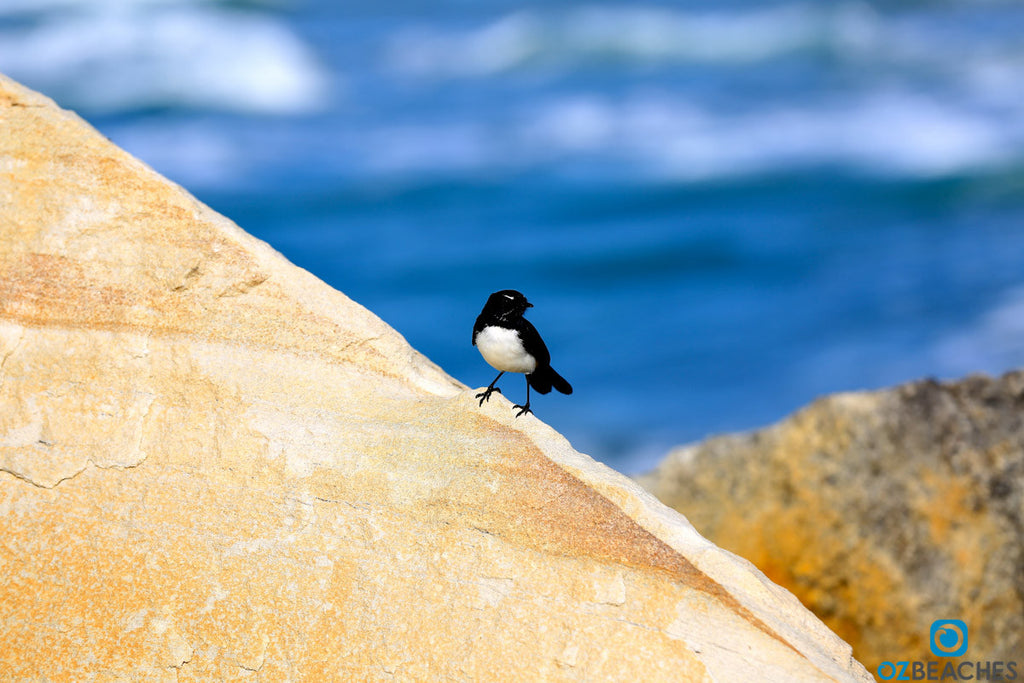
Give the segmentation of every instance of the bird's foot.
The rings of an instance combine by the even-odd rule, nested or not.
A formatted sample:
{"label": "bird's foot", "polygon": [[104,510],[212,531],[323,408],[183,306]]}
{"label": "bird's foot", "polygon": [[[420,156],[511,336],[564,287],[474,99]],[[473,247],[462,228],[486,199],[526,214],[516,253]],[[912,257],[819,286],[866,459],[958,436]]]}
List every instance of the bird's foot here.
{"label": "bird's foot", "polygon": [[525,405],[519,405],[517,404],[513,406],[513,409],[520,409],[515,416],[517,418],[527,413],[531,414],[534,412],[530,409],[530,405],[528,401]]}
{"label": "bird's foot", "polygon": [[483,402],[489,401],[490,395],[495,392],[502,393],[499,387],[489,387],[484,391],[475,395],[475,397],[480,399],[479,405],[482,406]]}

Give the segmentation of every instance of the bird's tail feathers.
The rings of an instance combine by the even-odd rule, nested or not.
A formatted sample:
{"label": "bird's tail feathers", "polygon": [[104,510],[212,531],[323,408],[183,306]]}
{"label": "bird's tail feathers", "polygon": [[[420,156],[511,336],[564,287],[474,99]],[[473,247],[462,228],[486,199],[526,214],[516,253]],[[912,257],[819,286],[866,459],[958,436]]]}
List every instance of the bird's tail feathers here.
{"label": "bird's tail feathers", "polygon": [[567,395],[572,394],[573,390],[571,384],[556,372],[552,370],[553,379],[552,382],[553,387],[559,392]]}
{"label": "bird's tail feathers", "polygon": [[550,392],[552,388],[564,394],[571,394],[573,390],[569,382],[562,377],[548,365],[547,367],[528,375],[527,378],[531,387],[539,393],[546,394]]}

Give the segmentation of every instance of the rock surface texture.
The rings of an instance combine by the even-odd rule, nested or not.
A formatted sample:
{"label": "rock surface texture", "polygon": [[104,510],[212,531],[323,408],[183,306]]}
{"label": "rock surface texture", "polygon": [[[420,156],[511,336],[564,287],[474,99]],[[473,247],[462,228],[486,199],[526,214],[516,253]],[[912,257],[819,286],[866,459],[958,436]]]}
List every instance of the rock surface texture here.
{"label": "rock surface texture", "polygon": [[0,77],[0,613],[0,680],[101,681],[130,680],[678,680],[869,681],[847,646],[799,603],[746,562],[717,548],[633,482],[587,458],[533,416],[514,420],[509,401],[497,396],[485,407],[372,314],[319,281],[120,150],[71,113]]}
{"label": "rock surface texture", "polygon": [[640,479],[649,490],[684,514],[712,541],[753,561],[775,581],[789,588],[854,648],[855,655],[873,671],[881,661],[930,660],[930,626],[935,619],[963,619],[969,628],[968,660],[1024,661],[1024,372],[1017,371],[996,379],[979,376],[948,384],[924,381],[878,392],[839,394],[818,401],[776,426],[749,434],[716,438],[672,452],[656,471]]}

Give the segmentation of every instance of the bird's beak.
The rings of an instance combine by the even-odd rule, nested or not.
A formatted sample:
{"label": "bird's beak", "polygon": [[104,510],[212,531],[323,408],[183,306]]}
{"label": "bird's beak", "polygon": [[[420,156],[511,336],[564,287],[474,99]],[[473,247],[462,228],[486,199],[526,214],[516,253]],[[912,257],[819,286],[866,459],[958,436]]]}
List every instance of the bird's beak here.
{"label": "bird's beak", "polygon": [[530,308],[534,305],[528,302],[526,304],[526,308]]}

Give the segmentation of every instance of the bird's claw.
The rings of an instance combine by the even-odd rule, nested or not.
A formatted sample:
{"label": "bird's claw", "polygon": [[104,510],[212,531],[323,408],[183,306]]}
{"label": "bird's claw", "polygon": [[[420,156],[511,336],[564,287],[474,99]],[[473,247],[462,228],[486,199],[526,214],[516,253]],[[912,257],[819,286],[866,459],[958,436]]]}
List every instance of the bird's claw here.
{"label": "bird's claw", "polygon": [[513,406],[513,409],[520,409],[515,416],[517,418],[527,413],[532,414],[533,412],[530,407],[529,402],[525,405],[519,405],[517,404]]}
{"label": "bird's claw", "polygon": [[479,405],[482,406],[483,402],[489,401],[490,395],[495,392],[502,393],[499,387],[493,387],[475,395],[475,397],[480,399]]}

